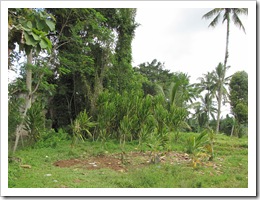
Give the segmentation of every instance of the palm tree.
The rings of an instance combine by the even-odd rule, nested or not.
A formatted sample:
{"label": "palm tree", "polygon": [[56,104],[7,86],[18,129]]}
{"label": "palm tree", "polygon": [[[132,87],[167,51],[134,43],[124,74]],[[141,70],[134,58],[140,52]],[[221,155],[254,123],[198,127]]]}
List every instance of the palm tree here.
{"label": "palm tree", "polygon": [[240,28],[242,28],[245,33],[245,29],[239,17],[240,14],[244,14],[247,15],[248,13],[248,9],[246,8],[216,8],[203,15],[202,19],[203,18],[208,19],[213,17],[214,15],[215,17],[211,23],[210,22],[209,27],[215,27],[218,23],[218,22],[221,17],[221,13],[224,12],[223,14],[223,18],[222,22],[223,24],[226,20],[227,21],[227,25],[226,42],[226,49],[224,61],[224,68],[226,68],[227,61],[228,57],[228,48],[229,40],[230,22],[230,21],[231,16],[234,23],[234,24]]}
{"label": "palm tree", "polygon": [[212,93],[214,87],[213,80],[213,74],[215,73],[211,72],[207,72],[206,74],[203,74],[203,77],[200,77],[196,80],[198,80],[201,82],[196,84],[196,85],[199,89],[200,94],[203,91],[207,91],[208,94]]}
{"label": "palm tree", "polygon": [[199,127],[200,128],[205,127],[209,127],[209,123],[210,115],[215,121],[215,114],[217,110],[215,107],[213,100],[210,94],[208,93],[206,93],[204,97],[201,94],[200,97],[200,102],[196,102],[193,106],[195,112],[193,115],[194,118],[198,121]]}
{"label": "palm tree", "polygon": [[173,104],[179,107],[187,107],[187,102],[192,103],[194,99],[195,100],[198,95],[197,88],[196,90],[195,84],[190,84],[189,82],[189,78],[190,78],[187,74],[183,73],[179,73],[174,79],[166,90],[167,91],[164,91],[162,86],[158,84],[156,85],[156,89],[158,94],[162,94],[168,102],[169,106],[173,105]]}
{"label": "palm tree", "polygon": [[200,83],[198,83],[197,82],[196,87],[198,87],[199,93],[201,93],[204,91],[206,91],[206,93],[204,97],[200,96],[201,101],[203,109],[203,113],[204,112],[206,111],[207,121],[207,126],[209,126],[209,116],[213,114],[213,111],[215,111],[215,109],[213,105],[213,98],[215,97],[216,91],[216,84],[215,84],[213,79],[214,75],[214,72],[207,72],[207,74],[203,74],[203,77],[199,77],[198,80],[200,80]]}
{"label": "palm tree", "polygon": [[221,110],[222,98],[224,98],[224,103],[227,102],[227,98],[228,92],[225,86],[228,85],[228,82],[231,77],[232,76],[226,77],[226,70],[231,67],[229,66],[225,68],[223,64],[221,63],[220,62],[213,72],[213,82],[215,85],[214,90],[215,88],[215,92],[214,93],[216,97],[218,104],[217,114],[217,118],[216,133],[220,132],[219,131],[219,126]]}
{"label": "palm tree", "polygon": [[[218,23],[218,22],[221,17],[221,13],[223,12],[223,18],[222,22],[223,24],[226,20],[227,21],[227,25],[226,42],[225,58],[224,59],[223,71],[221,79],[223,82],[224,78],[223,75],[225,76],[227,68],[227,61],[229,53],[228,52],[229,37],[230,23],[231,16],[234,23],[234,24],[240,28],[242,28],[245,33],[245,29],[239,17],[240,14],[244,14],[247,15],[248,13],[248,9],[246,8],[216,8],[203,15],[202,19],[203,18],[208,19],[213,17],[214,16],[215,16],[213,20],[209,25],[209,27],[215,27]],[[219,127],[219,121],[220,111],[222,96],[222,88],[224,87],[219,87],[220,90],[218,92],[219,97],[218,102],[218,115],[216,133],[218,133]]]}

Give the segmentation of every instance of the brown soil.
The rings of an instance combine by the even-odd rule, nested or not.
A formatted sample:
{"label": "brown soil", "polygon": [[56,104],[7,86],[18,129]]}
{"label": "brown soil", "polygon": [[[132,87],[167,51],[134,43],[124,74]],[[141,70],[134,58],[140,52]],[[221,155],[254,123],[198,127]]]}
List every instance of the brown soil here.
{"label": "brown soil", "polygon": [[[151,158],[153,155],[149,152],[144,153],[140,152],[132,152],[125,154],[117,154],[103,155],[94,157],[90,157],[87,159],[79,159],[59,160],[52,165],[59,167],[74,167],[86,169],[91,170],[95,170],[103,168],[108,168],[117,171],[121,172],[125,172],[129,170],[129,169],[141,167],[149,165],[151,162]],[[190,163],[191,159],[188,154],[183,153],[171,152],[161,153],[156,156],[160,159],[156,160],[160,163],[169,163],[175,165],[183,163]]]}

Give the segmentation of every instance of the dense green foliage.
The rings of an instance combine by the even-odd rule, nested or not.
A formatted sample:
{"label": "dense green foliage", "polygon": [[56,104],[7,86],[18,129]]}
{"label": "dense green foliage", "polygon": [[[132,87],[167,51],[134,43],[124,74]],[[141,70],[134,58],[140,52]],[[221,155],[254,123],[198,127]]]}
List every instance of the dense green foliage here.
{"label": "dense green foliage", "polygon": [[232,77],[229,85],[230,87],[230,95],[229,97],[232,111],[235,117],[239,123],[247,123],[247,117],[248,119],[247,113],[248,113],[247,109],[248,105],[248,74],[244,71],[240,71],[242,72],[236,72]]}
{"label": "dense green foliage", "polygon": [[247,134],[248,118],[248,74],[244,71],[239,71],[241,72],[237,72],[233,75],[229,84],[230,90],[230,94],[229,96],[232,113],[233,114],[235,119],[234,128],[234,134],[239,136],[240,137],[245,134]]}
{"label": "dense green foliage", "polygon": [[[218,103],[218,118],[222,96],[226,102],[227,91],[224,86],[228,83],[229,78],[225,78],[224,66],[220,63],[215,70],[206,74],[200,79],[200,83],[190,84],[188,75],[181,72],[171,72],[165,68],[163,64],[155,59],[150,63],[143,63],[134,68],[130,65],[132,61],[131,44],[138,24],[135,20],[136,9],[117,9],[113,8],[101,9],[56,9],[9,9],[10,36],[9,41],[10,47],[15,44],[22,46],[19,39],[25,30],[38,42],[30,43],[28,37],[24,47],[31,45],[39,53],[40,48],[45,49],[42,40],[49,41],[48,51],[50,55],[46,57],[33,52],[34,62],[29,66],[33,74],[31,83],[33,88],[26,98],[31,98],[30,93],[34,95],[44,110],[44,116],[45,122],[41,128],[40,122],[27,122],[26,131],[33,133],[37,130],[44,132],[45,128],[54,128],[57,132],[58,128],[65,128],[70,136],[77,135],[83,138],[90,137],[94,140],[100,140],[104,141],[111,137],[123,142],[134,140],[144,141],[149,132],[156,132],[161,136],[174,133],[177,140],[179,131],[190,130],[199,132],[210,125],[210,120],[215,120],[215,114],[217,110],[214,103],[215,98]],[[17,97],[28,90],[27,78],[29,71],[26,67],[21,67],[21,77],[9,86],[10,90],[10,134],[14,133],[19,122],[24,123],[25,119],[36,119],[40,113],[30,111],[26,117],[21,117],[15,108],[24,109],[17,101]],[[90,127],[84,131],[77,130],[79,119],[83,111],[96,125]],[[236,104],[237,110],[247,114],[246,108],[241,104]],[[42,31],[41,41],[33,33],[37,30]],[[233,112],[235,112],[234,101],[233,99]],[[237,112],[237,116],[244,115]]]}

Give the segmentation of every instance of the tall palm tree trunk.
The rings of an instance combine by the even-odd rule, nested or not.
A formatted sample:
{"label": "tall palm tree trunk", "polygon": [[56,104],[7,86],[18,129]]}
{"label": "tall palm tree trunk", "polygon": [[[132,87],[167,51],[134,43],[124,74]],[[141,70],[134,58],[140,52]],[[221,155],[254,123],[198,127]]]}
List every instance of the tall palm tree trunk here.
{"label": "tall palm tree trunk", "polygon": [[[230,20],[229,15],[228,13],[227,20],[227,25],[226,42],[226,48],[224,62],[224,72],[222,78],[221,76],[222,80],[222,84],[223,83],[225,77],[227,65],[227,61],[229,56],[228,48],[229,42],[229,38],[230,24]],[[220,118],[221,110],[222,96],[223,94],[222,89],[222,85],[220,87],[218,101],[218,107],[217,118],[216,133],[219,133]]]}
{"label": "tall palm tree trunk", "polygon": [[226,41],[226,48],[224,62],[224,69],[226,69],[227,61],[227,60],[229,56],[228,47],[229,43],[229,39],[230,25],[230,19],[228,14],[227,21],[227,26]]}
{"label": "tall palm tree trunk", "polygon": [[218,105],[217,118],[216,133],[220,132],[219,131],[220,119],[221,109],[222,95],[222,89],[220,89],[218,99]]}

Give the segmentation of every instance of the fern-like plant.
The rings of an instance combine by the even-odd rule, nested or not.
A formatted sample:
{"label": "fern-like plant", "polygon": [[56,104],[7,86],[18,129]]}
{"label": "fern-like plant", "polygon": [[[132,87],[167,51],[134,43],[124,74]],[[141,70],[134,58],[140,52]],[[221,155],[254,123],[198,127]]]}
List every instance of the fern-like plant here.
{"label": "fern-like plant", "polygon": [[30,140],[31,143],[35,143],[36,142],[41,138],[41,134],[45,129],[45,117],[43,111],[43,107],[40,103],[36,102],[35,102],[29,110],[27,111],[25,119],[25,126],[24,128],[28,133]]}
{"label": "fern-like plant", "polygon": [[73,144],[78,140],[84,141],[87,137],[93,138],[93,136],[90,131],[90,129],[96,126],[98,124],[95,122],[91,121],[91,117],[89,117],[86,111],[86,110],[83,111],[79,113],[79,114],[74,121],[72,125],[73,138],[72,142]]}

